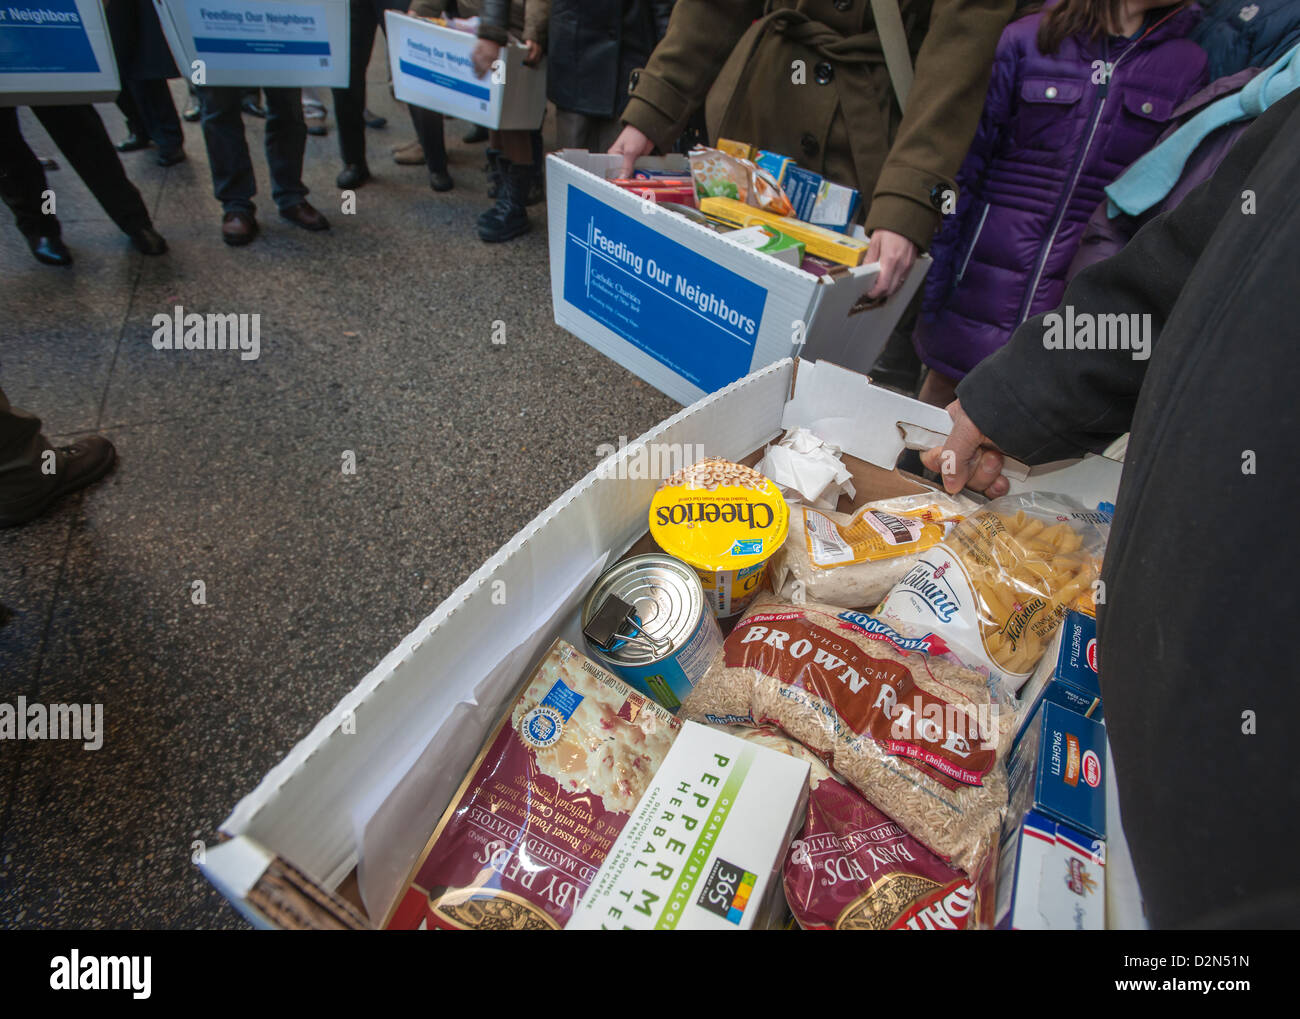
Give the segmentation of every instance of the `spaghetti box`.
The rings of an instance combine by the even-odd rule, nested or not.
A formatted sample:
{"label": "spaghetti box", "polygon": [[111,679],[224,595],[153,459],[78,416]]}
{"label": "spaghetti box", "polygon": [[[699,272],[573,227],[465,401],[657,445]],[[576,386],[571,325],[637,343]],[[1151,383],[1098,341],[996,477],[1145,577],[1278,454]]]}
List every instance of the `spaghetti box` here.
{"label": "spaghetti box", "polygon": [[1071,611],[1067,615],[1033,676],[1020,692],[1020,700],[1027,708],[1017,740],[1022,736],[1025,726],[1041,702],[1049,701],[1100,722],[1104,717],[1097,665],[1096,619],[1081,612]]}
{"label": "spaghetti box", "polygon": [[1044,930],[1102,930],[1105,925],[1105,844],[1036,811],[1030,811],[1013,823],[1004,827],[999,856],[996,901],[996,926],[1000,929]]}
{"label": "spaghetti box", "polygon": [[738,930],[766,926],[770,907],[783,902],[776,894],[787,849],[804,822],[809,771],[807,763],[698,723],[686,722],[568,923],[565,929],[700,930]]}
{"label": "spaghetti box", "polygon": [[1106,838],[1104,776],[1106,753],[1105,730],[1102,724],[1045,699],[1038,706],[1010,755],[1008,780],[1010,797],[1009,817],[1014,817],[1032,809],[1099,839]]}
{"label": "spaghetti box", "polygon": [[781,183],[794,209],[794,215],[803,221],[840,232],[847,232],[860,203],[860,194],[856,189],[836,184],[809,170],[792,164],[786,167]]}

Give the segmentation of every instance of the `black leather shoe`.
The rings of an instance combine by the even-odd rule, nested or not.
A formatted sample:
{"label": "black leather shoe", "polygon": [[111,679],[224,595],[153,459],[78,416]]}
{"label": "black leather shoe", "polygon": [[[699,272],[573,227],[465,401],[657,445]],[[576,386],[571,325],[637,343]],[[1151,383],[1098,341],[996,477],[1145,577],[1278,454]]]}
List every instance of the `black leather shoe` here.
{"label": "black leather shoe", "polygon": [[132,132],[127,138],[116,144],[115,148],[120,152],[126,153],[141,150],[149,147],[151,143],[148,137]]}
{"label": "black leather shoe", "polygon": [[267,116],[267,110],[251,98],[246,98],[241,103],[241,110],[245,113],[264,120]]}
{"label": "black leather shoe", "polygon": [[143,255],[152,256],[158,256],[167,252],[168,248],[166,241],[158,232],[151,227],[147,227],[128,235],[132,246]]}
{"label": "black leather shoe", "polygon": [[82,488],[103,477],[114,465],[116,458],[115,450],[110,440],[93,434],[79,440],[71,446],[56,448],[54,482],[49,490],[20,504],[0,505],[0,527],[10,527],[23,524],[41,515],[57,500]]}
{"label": "black leather shoe", "polygon": [[156,161],[159,166],[168,167],[175,165],[188,159],[182,148],[168,152],[161,152],[156,156]]}
{"label": "black leather shoe", "polygon": [[51,171],[57,170],[60,168],[58,162],[51,157],[38,157],[38,161],[43,169]]}
{"label": "black leather shoe", "polygon": [[354,189],[361,186],[372,177],[367,165],[363,164],[347,164],[337,177],[335,182],[340,189]]}
{"label": "black leather shoe", "polygon": [[325,216],[304,200],[303,202],[288,208],[280,210],[279,215],[283,218],[305,229],[312,231],[323,231],[329,229],[329,223]]}
{"label": "black leather shoe", "polygon": [[328,129],[325,123],[319,119],[309,119],[307,122],[307,131],[308,135],[317,136],[324,136],[328,134]]}
{"label": "black leather shoe", "polygon": [[428,173],[430,186],[435,192],[444,192],[452,190],[454,186],[454,182],[449,174],[446,170],[432,170]]}
{"label": "black leather shoe", "polygon": [[201,116],[201,108],[199,102],[195,97],[191,97],[190,102],[180,114],[183,120],[193,123],[198,121]]}
{"label": "black leather shoe", "polygon": [[480,125],[472,125],[462,139],[465,144],[474,144],[486,142],[488,139],[488,129]]}
{"label": "black leather shoe", "polygon": [[366,127],[373,129],[381,129],[385,127],[387,123],[387,118],[373,113],[367,109],[363,109],[363,120]]}
{"label": "black leather shoe", "polygon": [[72,264],[72,255],[59,236],[47,236],[33,235],[26,238],[30,249],[37,260],[43,264],[65,266]]}
{"label": "black leather shoe", "polygon": [[479,217],[477,227],[478,236],[486,243],[501,243],[528,232],[531,228],[525,205],[525,200],[532,167],[511,164],[506,171],[502,183],[502,193],[495,206]]}

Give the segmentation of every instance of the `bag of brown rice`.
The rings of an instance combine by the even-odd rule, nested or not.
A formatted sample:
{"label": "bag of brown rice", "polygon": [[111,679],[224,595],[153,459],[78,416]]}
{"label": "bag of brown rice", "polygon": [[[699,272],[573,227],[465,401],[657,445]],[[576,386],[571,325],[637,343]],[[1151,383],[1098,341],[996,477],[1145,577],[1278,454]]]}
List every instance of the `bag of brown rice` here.
{"label": "bag of brown rice", "polygon": [[719,724],[774,725],[818,754],[871,802],[938,855],[972,874],[995,843],[1007,799],[1004,758],[1014,731],[1015,711],[991,694],[986,674],[952,663],[947,646],[933,634],[910,638],[863,614],[821,604],[794,605],[761,596],[740,619],[709,670],[685,700],[679,716]]}
{"label": "bag of brown rice", "polygon": [[773,588],[790,601],[812,600],[845,607],[874,607],[915,564],[920,553],[939,543],[953,526],[979,506],[971,499],[939,492],[929,492],[867,503],[851,514],[804,506],[791,508],[788,537],[770,564]]}

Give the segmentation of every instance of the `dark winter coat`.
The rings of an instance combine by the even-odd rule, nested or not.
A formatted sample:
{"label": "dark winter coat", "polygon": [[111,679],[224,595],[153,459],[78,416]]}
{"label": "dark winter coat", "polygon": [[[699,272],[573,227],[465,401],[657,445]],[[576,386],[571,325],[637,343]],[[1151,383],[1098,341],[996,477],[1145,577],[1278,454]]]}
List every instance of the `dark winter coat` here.
{"label": "dark winter coat", "polygon": [[1219,0],[1208,8],[1204,21],[1189,36],[1207,51],[1209,59],[1209,75],[1212,80],[1235,73],[1249,67],[1264,67],[1272,63],[1300,40],[1300,0]]}
{"label": "dark winter coat", "polygon": [[148,0],[108,0],[105,4],[106,20],[121,78],[140,81],[175,78],[180,76],[152,3]]}
{"label": "dark winter coat", "polygon": [[548,97],[558,108],[597,117],[614,118],[626,107],[631,71],[645,66],[655,46],[666,30],[673,0],[552,0],[549,33]]}
{"label": "dark winter coat", "polygon": [[[1094,42],[1078,37],[1066,38],[1055,55],[1040,54],[1036,41],[1042,12],[1011,23],[1001,36],[982,120],[957,180],[962,191],[955,213],[946,219],[931,250],[935,261],[927,277],[915,338],[922,360],[940,372],[957,379],[1006,342],[1018,323],[1059,303],[1067,270],[1087,219],[1104,196],[1102,188],[1154,143],[1177,106],[1206,82],[1206,56],[1197,45],[1184,38],[1200,17],[1195,7],[1153,13],[1148,29],[1135,40],[1107,36]],[[1113,66],[1106,82],[1103,61]]]}
{"label": "dark winter coat", "polygon": [[[1293,635],[1299,600],[1286,578],[1300,558],[1300,531],[1284,518],[1300,498],[1300,478],[1293,469],[1300,414],[1296,361],[1287,354],[1294,335],[1300,205],[1294,190],[1300,170],[1300,97],[1299,91],[1274,104],[1243,134],[1214,175],[1173,210],[1149,222],[1119,254],[1078,274],[1063,298],[1079,314],[1151,316],[1151,357],[1136,361],[1128,351],[1045,349],[1043,318],[1026,321],[1008,344],[962,381],[956,393],[975,426],[1012,455],[1036,464],[1100,448],[1126,430],[1131,432],[1102,574],[1106,599],[1099,606],[1099,675],[1125,830],[1152,927],[1294,927],[1300,903],[1300,875],[1278,855],[1294,842],[1300,807],[1292,720],[1300,716]],[[1242,214],[1242,191],[1257,195],[1257,214]]]}

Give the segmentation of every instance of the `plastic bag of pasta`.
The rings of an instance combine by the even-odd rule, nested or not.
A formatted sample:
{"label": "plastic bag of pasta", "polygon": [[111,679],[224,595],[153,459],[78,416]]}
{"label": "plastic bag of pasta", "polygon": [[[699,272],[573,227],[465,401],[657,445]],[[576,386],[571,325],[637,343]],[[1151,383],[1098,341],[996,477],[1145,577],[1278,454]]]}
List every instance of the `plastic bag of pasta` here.
{"label": "plastic bag of pasta", "polygon": [[875,615],[905,627],[933,630],[957,650],[967,664],[999,672],[1006,691],[1014,693],[1027,681],[1072,603],[1082,594],[1093,591],[1109,530],[1109,514],[1087,509],[1067,496],[1027,493],[997,498],[963,520],[940,543],[924,552],[882,601]]}

